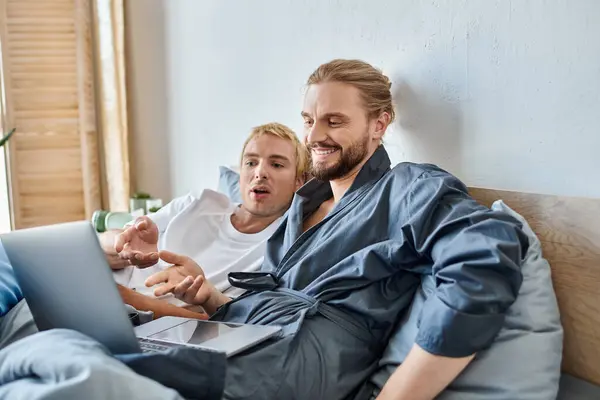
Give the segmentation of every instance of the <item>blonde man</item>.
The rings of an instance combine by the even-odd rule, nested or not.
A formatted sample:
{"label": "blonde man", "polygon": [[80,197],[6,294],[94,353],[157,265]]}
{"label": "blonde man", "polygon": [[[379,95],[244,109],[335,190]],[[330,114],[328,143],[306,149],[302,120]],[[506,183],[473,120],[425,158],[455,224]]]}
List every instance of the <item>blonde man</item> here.
{"label": "blonde man", "polygon": [[[105,234],[101,239],[118,283],[148,296],[168,296],[169,303],[180,303],[173,297],[168,295],[174,281],[185,278],[176,268],[154,276],[148,285],[147,279],[152,275],[164,271],[166,267],[180,262],[183,256],[188,257],[203,268],[206,277],[211,280],[219,291],[231,297],[239,296],[240,290],[231,289],[227,277],[230,272],[245,272],[257,270],[262,262],[266,241],[272,234],[289,206],[295,191],[302,185],[308,162],[308,153],[295,134],[290,128],[278,123],[270,123],[254,128],[243,146],[240,161],[240,192],[242,200],[241,204],[234,203],[224,194],[208,189],[203,190],[198,196],[188,195],[175,199],[155,213],[138,219],[123,231],[115,231]],[[155,291],[152,287],[155,283],[165,283]]]}

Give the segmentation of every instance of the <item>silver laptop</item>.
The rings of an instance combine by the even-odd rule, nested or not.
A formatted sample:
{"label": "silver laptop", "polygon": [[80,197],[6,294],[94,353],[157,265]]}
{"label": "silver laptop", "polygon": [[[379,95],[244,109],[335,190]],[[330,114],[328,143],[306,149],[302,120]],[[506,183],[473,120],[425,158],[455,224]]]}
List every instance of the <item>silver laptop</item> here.
{"label": "silver laptop", "polygon": [[139,326],[134,329],[118,291],[117,287],[93,226],[88,221],[82,221],[18,230],[0,235],[1,240],[37,326],[41,330],[60,328],[76,330],[102,343],[114,354],[123,354],[144,351],[163,351],[174,346],[191,346],[224,353],[228,356],[234,355],[276,335],[282,328],[275,326],[264,326],[226,323],[174,317],[164,317]]}

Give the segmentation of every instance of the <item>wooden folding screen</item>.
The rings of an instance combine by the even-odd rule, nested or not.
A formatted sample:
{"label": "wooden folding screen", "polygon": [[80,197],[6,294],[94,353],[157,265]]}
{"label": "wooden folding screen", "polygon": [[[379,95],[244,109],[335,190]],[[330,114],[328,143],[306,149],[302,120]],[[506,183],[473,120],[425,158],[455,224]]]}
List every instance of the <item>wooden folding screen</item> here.
{"label": "wooden folding screen", "polygon": [[[126,193],[121,189],[120,200],[114,202],[105,194],[106,202],[102,202],[102,180],[110,181],[111,177],[102,173],[104,154],[113,150],[102,146],[108,140],[102,136],[102,118],[107,114],[104,81],[97,73],[103,64],[98,55],[98,40],[95,7],[103,0],[0,0],[0,43],[2,47],[2,76],[3,88],[2,127],[5,132],[15,126],[18,130],[9,143],[7,154],[9,188],[11,192],[13,228],[20,228],[89,218],[95,209],[103,208],[126,208]],[[129,185],[128,177],[120,176],[117,186]],[[126,137],[126,127],[110,134]],[[108,107],[108,116],[115,110],[114,100]],[[126,139],[124,166],[128,166]],[[117,152],[122,155],[123,149],[117,147]]]}

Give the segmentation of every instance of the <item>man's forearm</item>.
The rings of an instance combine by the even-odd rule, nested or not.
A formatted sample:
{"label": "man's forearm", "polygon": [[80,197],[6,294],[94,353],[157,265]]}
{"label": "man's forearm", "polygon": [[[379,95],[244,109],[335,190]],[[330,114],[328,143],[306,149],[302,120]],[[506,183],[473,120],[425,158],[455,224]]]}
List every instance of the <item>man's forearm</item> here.
{"label": "man's forearm", "polygon": [[170,304],[162,300],[149,297],[121,285],[117,285],[124,303],[128,304],[141,311],[152,311],[154,315],[154,319],[166,316],[174,316],[198,319],[204,320],[208,318],[208,315],[204,313],[200,313]]}
{"label": "man's forearm", "polygon": [[461,358],[452,358],[433,355],[427,352],[415,344],[404,361],[390,377],[377,399],[378,400],[432,400],[449,385],[463,370],[473,358],[473,356]]}

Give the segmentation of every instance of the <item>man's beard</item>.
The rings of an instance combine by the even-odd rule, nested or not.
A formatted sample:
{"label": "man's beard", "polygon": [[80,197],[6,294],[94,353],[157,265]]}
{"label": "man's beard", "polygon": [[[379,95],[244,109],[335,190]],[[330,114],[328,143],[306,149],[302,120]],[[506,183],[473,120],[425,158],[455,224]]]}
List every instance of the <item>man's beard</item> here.
{"label": "man's beard", "polygon": [[329,181],[342,178],[347,175],[358,165],[365,159],[368,153],[368,145],[369,139],[366,135],[363,140],[359,140],[351,144],[348,148],[344,149],[340,145],[323,144],[315,143],[310,145],[311,153],[313,147],[332,148],[338,149],[340,153],[339,160],[330,166],[327,162],[317,162],[312,164],[312,176],[321,181]]}

